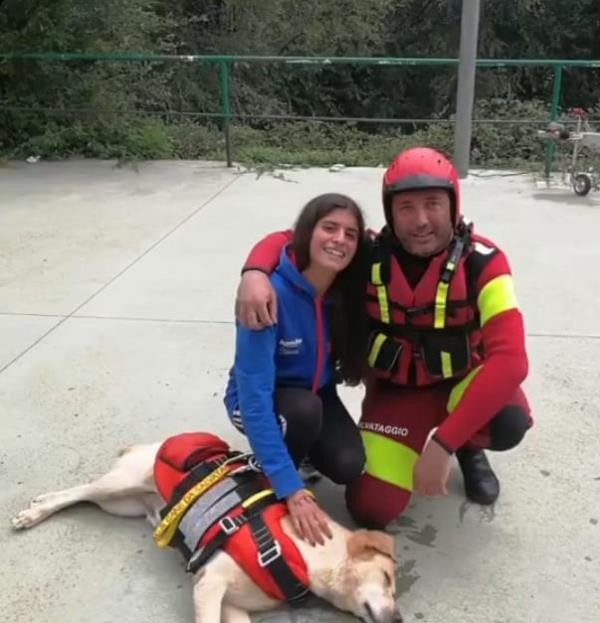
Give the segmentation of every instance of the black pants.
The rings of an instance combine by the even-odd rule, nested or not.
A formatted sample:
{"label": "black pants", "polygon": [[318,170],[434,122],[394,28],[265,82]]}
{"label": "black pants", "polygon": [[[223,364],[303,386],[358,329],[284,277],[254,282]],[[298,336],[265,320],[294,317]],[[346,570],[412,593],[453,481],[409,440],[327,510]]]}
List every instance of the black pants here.
{"label": "black pants", "polygon": [[[283,436],[292,460],[298,466],[303,459],[308,458],[317,470],[337,484],[347,484],[359,477],[363,472],[366,460],[365,453],[359,430],[337,394],[336,388],[333,384],[325,387],[316,394],[307,389],[288,387],[275,389],[275,406]],[[234,425],[243,433],[243,428],[234,420]]]}
{"label": "black pants", "polygon": [[507,405],[497,413],[488,425],[489,431],[489,442],[485,447],[495,451],[505,451],[514,448],[521,442],[532,423],[531,415],[525,411],[521,405]]}

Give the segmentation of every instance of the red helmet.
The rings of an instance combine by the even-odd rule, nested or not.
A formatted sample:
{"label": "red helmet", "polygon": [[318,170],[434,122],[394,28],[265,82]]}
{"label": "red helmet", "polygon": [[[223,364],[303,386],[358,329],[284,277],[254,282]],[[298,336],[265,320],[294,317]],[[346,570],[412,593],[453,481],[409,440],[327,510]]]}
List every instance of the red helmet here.
{"label": "red helmet", "polygon": [[384,174],[382,192],[385,217],[388,224],[393,232],[393,225],[391,215],[392,196],[403,191],[430,188],[437,188],[446,189],[449,193],[451,201],[451,211],[454,227],[458,224],[460,217],[460,191],[458,174],[453,164],[441,153],[431,148],[423,147],[414,147],[406,150],[397,155]]}

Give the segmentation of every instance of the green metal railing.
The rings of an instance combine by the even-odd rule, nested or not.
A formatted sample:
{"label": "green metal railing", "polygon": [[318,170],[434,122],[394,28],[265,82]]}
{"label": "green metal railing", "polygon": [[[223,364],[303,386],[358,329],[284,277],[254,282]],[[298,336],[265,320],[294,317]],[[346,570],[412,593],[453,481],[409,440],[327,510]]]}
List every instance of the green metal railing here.
{"label": "green metal railing", "polygon": [[[255,56],[215,55],[174,55],[131,53],[65,53],[43,52],[0,52],[0,60],[7,61],[18,60],[65,61],[200,63],[215,65],[219,68],[221,109],[221,113],[190,113],[200,116],[221,118],[226,148],[227,167],[232,165],[232,149],[230,137],[230,122],[233,117],[240,118],[249,117],[253,118],[311,120],[320,121],[356,121],[382,123],[452,122],[451,120],[429,119],[377,119],[361,117],[331,117],[317,116],[305,117],[290,115],[240,115],[231,113],[229,84],[231,66],[237,62],[250,63],[274,63],[292,66],[321,65],[424,66],[458,66],[458,59],[442,58],[346,57]],[[581,68],[596,69],[600,68],[600,60],[494,59],[477,59],[477,68],[537,67],[553,69],[554,75],[549,120],[553,121],[558,118],[563,70],[570,68]],[[549,177],[554,153],[554,143],[550,142],[546,146],[545,165],[545,174]]]}

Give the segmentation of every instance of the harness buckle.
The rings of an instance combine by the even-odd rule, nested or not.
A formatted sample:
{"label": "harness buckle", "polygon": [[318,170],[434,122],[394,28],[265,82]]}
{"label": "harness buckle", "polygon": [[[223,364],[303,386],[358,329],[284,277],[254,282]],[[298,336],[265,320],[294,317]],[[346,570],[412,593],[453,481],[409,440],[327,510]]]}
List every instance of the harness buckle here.
{"label": "harness buckle", "polygon": [[234,534],[240,528],[237,522],[229,516],[225,516],[220,519],[218,523],[222,532],[228,536]]}
{"label": "harness buckle", "polygon": [[262,473],[262,469],[260,464],[254,455],[252,455],[243,458],[245,462],[238,467],[231,470],[230,475],[244,474],[249,472],[258,473]]}
{"label": "harness buckle", "polygon": [[253,471],[259,473],[263,471],[261,466],[258,460],[255,455],[251,455],[248,459],[247,463],[249,468]]}
{"label": "harness buckle", "polygon": [[267,549],[259,552],[258,559],[259,564],[262,568],[266,567],[276,560],[280,557],[282,553],[280,544],[277,540],[273,540],[273,544]]}

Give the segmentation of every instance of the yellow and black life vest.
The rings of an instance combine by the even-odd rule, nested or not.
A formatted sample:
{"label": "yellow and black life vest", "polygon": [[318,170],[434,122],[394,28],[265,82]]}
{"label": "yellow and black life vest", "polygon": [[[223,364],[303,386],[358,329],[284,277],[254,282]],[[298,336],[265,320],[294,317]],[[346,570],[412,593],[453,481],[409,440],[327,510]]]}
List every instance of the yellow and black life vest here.
{"label": "yellow and black life vest", "polygon": [[447,251],[433,257],[418,284],[412,288],[393,253],[392,242],[386,235],[380,235],[374,244],[367,293],[367,309],[371,330],[369,344],[368,362],[378,378],[389,380],[395,384],[425,386],[447,379],[463,376],[480,361],[481,334],[479,328],[477,305],[472,296],[465,265],[470,249],[471,227],[463,226],[453,239]]}

